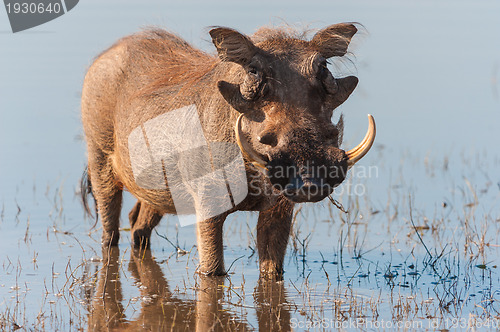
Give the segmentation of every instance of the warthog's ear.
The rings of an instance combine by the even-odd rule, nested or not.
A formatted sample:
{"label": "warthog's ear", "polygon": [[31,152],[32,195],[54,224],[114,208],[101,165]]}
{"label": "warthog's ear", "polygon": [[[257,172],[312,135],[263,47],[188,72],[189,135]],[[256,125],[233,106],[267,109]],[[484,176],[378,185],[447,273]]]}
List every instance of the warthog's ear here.
{"label": "warthog's ear", "polygon": [[230,61],[244,66],[248,64],[256,53],[257,49],[248,37],[232,29],[221,27],[213,29],[209,32],[212,38],[212,41],[216,48],[219,56],[223,61]]}
{"label": "warthog's ear", "polygon": [[311,42],[318,50],[323,57],[328,58],[335,56],[342,56],[346,54],[351,39],[357,31],[357,29],[353,24],[343,23],[332,25],[316,33]]}

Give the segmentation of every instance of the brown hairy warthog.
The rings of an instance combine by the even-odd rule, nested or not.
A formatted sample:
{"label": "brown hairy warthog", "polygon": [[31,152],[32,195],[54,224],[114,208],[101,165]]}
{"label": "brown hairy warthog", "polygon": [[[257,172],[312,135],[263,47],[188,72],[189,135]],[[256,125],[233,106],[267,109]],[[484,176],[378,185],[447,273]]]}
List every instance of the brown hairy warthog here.
{"label": "brown hairy warthog", "polygon": [[[342,119],[335,125],[331,120],[334,109],[345,101],[356,87],[357,77],[334,78],[327,67],[327,58],[345,56],[352,36],[358,31],[353,24],[342,23],[333,25],[319,31],[308,41],[303,34],[281,28],[261,28],[251,38],[229,28],[218,27],[209,31],[219,56],[212,56],[194,48],[181,38],[160,29],[151,29],[123,38],[96,58],[85,77],[82,95],[82,119],[88,147],[88,182],[83,181],[94,196],[103,227],[103,246],[117,245],[119,237],[119,218],[124,188],[139,199],[129,215],[134,247],[148,247],[152,230],[166,213],[184,213],[180,202],[189,201],[196,205],[198,248],[200,259],[199,272],[214,275],[224,275],[222,229],[227,215],[236,211],[258,211],[257,242],[261,274],[273,277],[281,276],[284,256],[290,232],[294,203],[319,201],[331,194],[334,188],[344,180],[348,169],[369,151],[375,136],[375,125],[371,115],[367,136],[358,146],[347,152],[339,148],[343,131]],[[229,209],[212,202],[221,194],[214,189],[218,183],[185,189],[187,193],[176,197],[179,179],[189,177],[192,184],[200,179],[186,171],[205,167],[202,175],[218,173],[228,196]],[[231,182],[238,172],[237,162],[225,168],[231,160],[237,160],[240,156],[245,191],[240,190],[242,181]],[[179,145],[193,147],[188,154],[177,153]],[[215,160],[222,152],[227,154],[221,167]],[[157,158],[152,151],[162,151],[163,157]],[[210,205],[202,200],[211,196]],[[168,150],[177,152],[167,158]]]}

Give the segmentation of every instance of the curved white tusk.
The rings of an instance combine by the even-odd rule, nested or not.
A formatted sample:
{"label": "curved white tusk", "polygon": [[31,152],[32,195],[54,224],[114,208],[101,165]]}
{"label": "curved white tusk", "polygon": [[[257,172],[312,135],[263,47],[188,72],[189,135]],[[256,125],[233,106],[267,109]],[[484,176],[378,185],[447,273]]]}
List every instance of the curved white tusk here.
{"label": "curved white tusk", "polygon": [[354,148],[346,152],[348,158],[347,162],[349,167],[351,167],[362,158],[366,155],[372,146],[376,135],[376,128],[375,121],[372,115],[368,114],[369,126],[366,134],[364,138],[361,143]]}
{"label": "curved white tusk", "polygon": [[244,114],[240,114],[237,120],[235,127],[235,131],[236,141],[240,149],[245,157],[252,162],[252,164],[256,166],[261,168],[266,169],[267,162],[264,161],[259,155],[250,145],[244,136],[241,126],[241,121]]}

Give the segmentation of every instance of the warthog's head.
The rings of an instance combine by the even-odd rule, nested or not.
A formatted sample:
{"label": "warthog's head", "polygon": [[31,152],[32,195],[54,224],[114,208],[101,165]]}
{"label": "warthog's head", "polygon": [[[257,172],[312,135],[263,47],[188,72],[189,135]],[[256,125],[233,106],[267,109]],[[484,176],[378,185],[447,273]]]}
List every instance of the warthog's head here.
{"label": "warthog's head", "polygon": [[218,82],[219,91],[227,102],[241,114],[235,126],[236,139],[244,155],[258,167],[264,168],[274,188],[280,191],[293,202],[316,202],[331,194],[334,188],[344,180],[348,168],[364,156],[371,147],[375,134],[373,118],[369,115],[370,125],[367,135],[361,144],[347,152],[339,148],[343,131],[342,119],[336,125],[331,121],[333,110],[344,102],[354,90],[358,82],[357,77],[334,78],[327,66],[327,58],[345,55],[352,36],[358,31],[353,24],[337,24],[320,31],[309,41],[294,37],[278,30],[263,30],[254,37],[254,41],[234,30],[227,28],[215,28],[209,32],[221,60],[241,65],[228,71],[227,81],[223,80]]}

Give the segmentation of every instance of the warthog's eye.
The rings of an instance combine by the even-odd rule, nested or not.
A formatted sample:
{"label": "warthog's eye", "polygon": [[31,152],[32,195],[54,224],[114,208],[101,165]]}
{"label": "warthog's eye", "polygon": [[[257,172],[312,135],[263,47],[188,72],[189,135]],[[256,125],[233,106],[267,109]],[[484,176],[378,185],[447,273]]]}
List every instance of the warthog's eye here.
{"label": "warthog's eye", "polygon": [[328,75],[329,71],[327,67],[327,64],[326,59],[319,64],[317,74],[317,79],[321,81],[323,81],[326,77]]}
{"label": "warthog's eye", "polygon": [[258,74],[258,70],[257,68],[252,66],[252,68],[251,66],[248,70],[248,73],[255,76],[258,76],[259,72]]}

